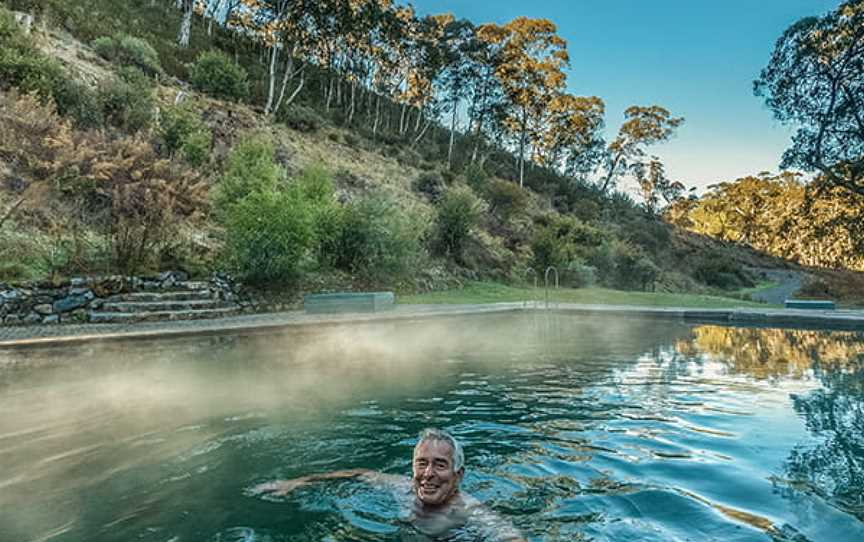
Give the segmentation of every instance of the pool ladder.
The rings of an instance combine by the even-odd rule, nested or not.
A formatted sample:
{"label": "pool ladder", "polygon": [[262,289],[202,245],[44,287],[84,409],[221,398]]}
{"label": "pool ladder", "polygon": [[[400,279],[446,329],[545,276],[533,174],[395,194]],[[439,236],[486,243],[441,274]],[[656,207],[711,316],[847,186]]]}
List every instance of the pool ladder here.
{"label": "pool ladder", "polygon": [[[556,309],[558,306],[558,301],[550,302],[550,274],[554,274],[554,289],[558,290],[560,286],[558,269],[553,266],[549,266],[545,271],[544,276],[544,303],[547,310],[551,308],[553,304]],[[539,306],[539,301],[537,294],[539,278],[537,271],[529,266],[525,271],[525,275],[526,281],[529,276],[533,276],[533,291],[532,299],[523,302],[523,307],[529,306],[529,301],[535,309]]]}

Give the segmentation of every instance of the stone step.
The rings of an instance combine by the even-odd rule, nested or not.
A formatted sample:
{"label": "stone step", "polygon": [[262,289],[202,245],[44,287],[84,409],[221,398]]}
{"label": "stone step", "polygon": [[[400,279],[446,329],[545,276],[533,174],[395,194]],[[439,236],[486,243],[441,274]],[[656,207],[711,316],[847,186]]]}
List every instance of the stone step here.
{"label": "stone step", "polygon": [[233,304],[219,300],[207,299],[201,300],[159,301],[115,302],[106,302],[98,311],[103,312],[134,313],[151,312],[193,311],[206,309],[227,308],[233,306]]}
{"label": "stone step", "polygon": [[221,308],[183,311],[163,311],[130,313],[112,312],[91,312],[88,319],[92,323],[128,323],[162,321],[167,321],[194,320],[216,318],[231,316],[240,312],[240,308],[235,306]]}
{"label": "stone step", "polygon": [[191,290],[205,290],[209,289],[210,283],[203,281],[182,281],[174,283],[170,288],[170,290],[163,289],[160,282],[156,281],[143,281],[137,286],[141,289],[151,291],[168,291]]}
{"label": "stone step", "polygon": [[111,303],[122,302],[168,302],[191,301],[204,301],[213,299],[212,293],[208,290],[187,290],[185,291],[146,292],[129,293],[112,296],[105,302]]}

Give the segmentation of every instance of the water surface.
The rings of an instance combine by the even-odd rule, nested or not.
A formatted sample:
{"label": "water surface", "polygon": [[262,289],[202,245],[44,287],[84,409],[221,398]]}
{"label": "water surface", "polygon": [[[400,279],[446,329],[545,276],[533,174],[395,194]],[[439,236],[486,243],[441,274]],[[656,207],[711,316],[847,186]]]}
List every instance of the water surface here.
{"label": "water surface", "polygon": [[[416,433],[430,425],[448,429],[465,443],[467,470],[463,488],[532,540],[645,540],[864,541],[864,338],[860,334],[713,327],[639,321],[526,316],[488,317],[404,324],[375,324],[263,336],[192,339],[0,353],[0,541],[54,540],[269,541],[430,540],[410,524],[391,492],[351,480],[321,482],[280,499],[265,499],[248,491],[260,482],[357,467],[407,476]],[[453,533],[452,540],[471,540],[468,533]]]}

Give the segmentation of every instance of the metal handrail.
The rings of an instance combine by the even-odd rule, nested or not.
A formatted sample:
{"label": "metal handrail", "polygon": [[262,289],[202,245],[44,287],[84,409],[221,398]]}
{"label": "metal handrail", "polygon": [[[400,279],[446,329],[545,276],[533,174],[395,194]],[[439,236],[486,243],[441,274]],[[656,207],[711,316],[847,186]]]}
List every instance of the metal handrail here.
{"label": "metal handrail", "polygon": [[[537,297],[536,293],[538,288],[539,276],[536,270],[530,267],[526,267],[524,274],[527,280],[528,276],[533,274],[534,280],[532,294],[533,292],[533,297],[532,301],[535,309],[537,305]],[[523,301],[523,308],[528,306],[528,300]]]}
{"label": "metal handrail", "polygon": [[[558,270],[553,266],[551,266],[546,269],[544,276],[544,282],[545,304],[546,309],[549,309],[550,302],[549,301],[549,275],[551,271],[554,271],[555,283],[555,289],[558,290],[559,288],[559,275]],[[557,308],[557,301],[556,306]]]}

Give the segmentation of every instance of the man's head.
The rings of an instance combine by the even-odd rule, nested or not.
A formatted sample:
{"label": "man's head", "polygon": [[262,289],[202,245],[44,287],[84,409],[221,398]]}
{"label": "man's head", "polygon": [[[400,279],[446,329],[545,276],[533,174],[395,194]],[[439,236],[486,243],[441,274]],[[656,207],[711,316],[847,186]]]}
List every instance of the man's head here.
{"label": "man's head", "polygon": [[413,454],[413,485],[416,496],[423,504],[431,506],[439,506],[447,503],[451,498],[457,494],[464,472],[464,454],[461,444],[451,435],[447,432],[435,429],[426,429],[421,433]]}

